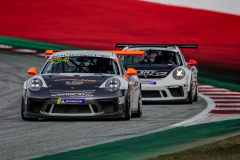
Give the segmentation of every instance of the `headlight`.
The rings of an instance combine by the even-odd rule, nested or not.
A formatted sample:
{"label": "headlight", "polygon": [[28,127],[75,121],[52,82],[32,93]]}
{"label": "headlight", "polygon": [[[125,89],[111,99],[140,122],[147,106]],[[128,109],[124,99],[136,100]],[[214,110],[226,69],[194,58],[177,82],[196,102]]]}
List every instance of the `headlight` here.
{"label": "headlight", "polygon": [[105,86],[107,91],[112,92],[114,92],[118,90],[120,86],[120,81],[119,80],[115,78],[116,79],[111,79],[107,81],[106,86]]}
{"label": "headlight", "polygon": [[29,82],[29,86],[28,84],[30,90],[33,91],[37,91],[41,89],[42,87],[42,81],[40,79],[36,78],[33,78],[35,79],[31,79]]}
{"label": "headlight", "polygon": [[173,73],[173,78],[177,80],[179,80],[183,79],[185,75],[185,71],[182,69],[176,69]]}

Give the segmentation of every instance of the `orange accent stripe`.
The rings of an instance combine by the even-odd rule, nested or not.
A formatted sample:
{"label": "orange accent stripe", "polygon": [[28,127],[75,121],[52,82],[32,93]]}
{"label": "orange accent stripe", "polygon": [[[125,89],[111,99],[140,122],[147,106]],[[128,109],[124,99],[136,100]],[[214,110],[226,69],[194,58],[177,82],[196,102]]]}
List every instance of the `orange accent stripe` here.
{"label": "orange accent stripe", "polygon": [[118,56],[121,55],[136,56],[142,56],[142,59],[144,59],[144,51],[126,51],[112,50],[102,50],[108,52],[112,52],[118,55]]}
{"label": "orange accent stripe", "polygon": [[47,58],[47,55],[52,55],[54,52],[59,51],[69,51],[67,50],[46,50],[45,53],[45,58]]}

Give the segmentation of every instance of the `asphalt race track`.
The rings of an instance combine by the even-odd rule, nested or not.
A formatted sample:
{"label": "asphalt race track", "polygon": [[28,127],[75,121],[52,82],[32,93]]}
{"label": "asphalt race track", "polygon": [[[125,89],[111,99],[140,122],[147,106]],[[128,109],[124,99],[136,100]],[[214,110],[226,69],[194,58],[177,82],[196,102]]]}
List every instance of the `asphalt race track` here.
{"label": "asphalt race track", "polygon": [[57,152],[61,150],[99,143],[108,140],[122,137],[128,135],[132,135],[158,129],[163,127],[183,121],[190,118],[199,113],[206,108],[207,104],[200,96],[198,102],[192,105],[186,104],[145,104],[143,107],[143,116],[140,118],[133,118],[129,121],[113,120],[56,120],[42,119],[36,122],[31,122],[23,121],[20,116],[20,110],[23,82],[32,76],[27,74],[27,70],[32,67],[36,67],[39,72],[46,60],[33,55],[21,54],[10,51],[0,51],[0,113],[0,159],[15,159],[32,156],[33,155],[43,155]]}

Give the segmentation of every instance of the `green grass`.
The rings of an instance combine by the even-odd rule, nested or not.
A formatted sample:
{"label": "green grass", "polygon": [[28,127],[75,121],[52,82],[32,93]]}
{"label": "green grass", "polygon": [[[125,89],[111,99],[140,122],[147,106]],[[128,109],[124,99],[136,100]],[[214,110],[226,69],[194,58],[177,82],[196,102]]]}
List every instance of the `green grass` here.
{"label": "green grass", "polygon": [[19,38],[8,37],[4,36],[0,36],[0,44],[2,44],[12,46],[16,48],[23,48],[36,50],[40,51],[51,50],[78,50],[82,48],[79,48],[68,46],[56,44],[42,42],[25,39]]}
{"label": "green grass", "polygon": [[199,69],[198,76],[198,82],[202,84],[211,85],[216,87],[228,89],[234,91],[240,92],[240,77],[236,76],[232,76],[225,74],[221,74],[200,70]]}
{"label": "green grass", "polygon": [[157,157],[146,159],[149,160],[236,160],[240,159],[240,135],[238,135],[233,137],[232,137],[225,140],[202,146],[176,153],[166,155],[162,155]]}

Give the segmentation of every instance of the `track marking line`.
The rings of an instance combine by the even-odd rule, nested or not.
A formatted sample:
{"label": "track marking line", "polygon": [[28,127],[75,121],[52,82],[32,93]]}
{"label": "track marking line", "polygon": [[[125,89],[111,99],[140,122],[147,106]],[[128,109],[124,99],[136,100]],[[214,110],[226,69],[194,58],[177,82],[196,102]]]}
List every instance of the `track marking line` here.
{"label": "track marking line", "polygon": [[240,108],[240,105],[216,105],[216,108]]}
{"label": "track marking line", "polygon": [[240,103],[232,103],[228,104],[222,103],[216,103],[216,105],[221,106],[225,105],[226,106],[235,106],[240,105]]}
{"label": "track marking line", "polygon": [[216,96],[218,97],[214,96],[215,97],[209,96],[211,99],[221,100],[222,99],[226,100],[235,99],[240,99],[240,96]]}

